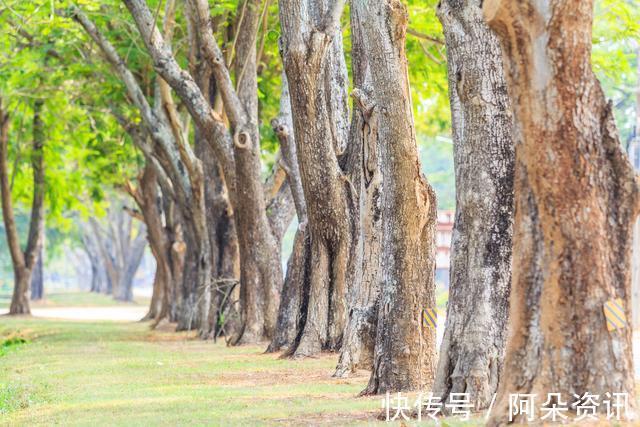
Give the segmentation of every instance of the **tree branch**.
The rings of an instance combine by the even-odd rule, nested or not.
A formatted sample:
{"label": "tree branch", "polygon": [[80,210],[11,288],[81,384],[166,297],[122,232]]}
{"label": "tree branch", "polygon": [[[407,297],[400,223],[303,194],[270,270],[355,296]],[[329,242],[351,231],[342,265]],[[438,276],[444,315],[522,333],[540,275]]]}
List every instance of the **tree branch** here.
{"label": "tree branch", "polygon": [[230,149],[231,145],[231,138],[224,124],[220,121],[220,117],[214,112],[192,76],[180,67],[163,38],[158,29],[153,23],[153,18],[145,0],[123,0],[135,21],[139,31],[153,60],[155,69],[172,88],[184,103],[199,128],[208,134],[208,140],[213,142],[212,147],[216,156],[228,178],[227,183],[235,182],[233,154]]}
{"label": "tree branch", "polygon": [[191,198],[191,190],[188,178],[180,165],[181,161],[180,154],[176,149],[171,129],[161,117],[152,109],[134,76],[125,64],[109,41],[101,34],[95,25],[80,9],[73,7],[71,11],[71,17],[79,23],[99,47],[126,86],[129,96],[139,110],[150,135],[157,141],[169,161],[170,168],[167,172],[172,176],[172,181],[180,187],[181,192],[184,196],[185,202]]}
{"label": "tree branch", "polygon": [[203,55],[211,67],[218,87],[221,93],[226,111],[232,126],[237,132],[245,126],[249,121],[247,115],[237,94],[230,76],[229,71],[224,62],[224,57],[216,41],[211,29],[209,17],[210,15],[209,5],[207,0],[188,0],[193,10],[193,16],[196,21],[196,27],[200,36],[201,47]]}

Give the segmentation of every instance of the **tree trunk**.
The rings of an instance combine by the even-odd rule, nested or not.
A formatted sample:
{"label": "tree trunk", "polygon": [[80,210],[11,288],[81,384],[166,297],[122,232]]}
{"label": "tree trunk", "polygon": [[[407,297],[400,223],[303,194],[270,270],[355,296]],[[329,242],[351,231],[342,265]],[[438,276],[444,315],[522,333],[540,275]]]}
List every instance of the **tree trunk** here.
{"label": "tree trunk", "polygon": [[289,258],[280,302],[275,334],[266,352],[273,352],[289,348],[294,344],[301,318],[304,284],[309,282],[310,264],[311,258],[310,238],[307,225],[308,221],[303,189],[298,162],[294,135],[289,91],[285,73],[282,72],[282,86],[279,116],[271,122],[272,127],[280,142],[281,161],[284,166],[287,181],[292,194],[298,220],[298,228],[295,235],[292,252]]}
{"label": "tree trunk", "polygon": [[[632,305],[633,327],[636,331],[640,329],[640,219],[637,219],[634,227],[633,236],[632,269]],[[637,68],[636,108],[636,121],[635,132],[636,146],[640,145],[640,43],[636,54]]]}
{"label": "tree trunk", "polygon": [[[239,276],[239,252],[234,213],[229,198],[229,193],[221,166],[216,158],[212,145],[200,128],[195,129],[195,154],[202,161],[204,180],[204,195],[208,237],[211,249],[212,283],[207,323],[207,327],[201,326],[203,337],[216,337],[223,332],[219,330],[221,319],[218,317],[224,317],[224,333],[239,336],[242,328],[239,312],[235,314],[236,307],[234,306],[220,312],[227,296],[228,285],[235,282]],[[189,68],[201,92],[208,100],[210,107],[214,104],[215,98],[219,95],[211,69],[202,58],[200,47],[200,40],[193,24],[193,17],[187,20],[189,33]],[[187,12],[191,14],[191,9],[187,7]]]}
{"label": "tree trunk", "polygon": [[632,326],[635,331],[640,331],[640,219],[636,219],[633,229],[632,267]]}
{"label": "tree trunk", "polygon": [[31,271],[24,268],[21,268],[14,270],[14,289],[10,306],[9,314],[16,315],[25,314],[30,315],[29,294],[29,290]]}
{"label": "tree trunk", "polygon": [[170,288],[173,277],[170,265],[170,249],[169,240],[162,221],[162,202],[155,169],[147,162],[139,180],[139,190],[133,194],[138,197],[134,197],[142,213],[146,227],[149,246],[156,262],[156,271],[154,277],[152,296],[149,309],[143,320],[153,319],[156,324],[168,315],[169,309]]}
{"label": "tree trunk", "polygon": [[173,279],[170,284],[169,295],[169,320],[172,322],[178,322],[178,306],[180,290],[183,278],[185,259],[186,245],[184,241],[183,229],[181,219],[177,208],[174,202],[168,197],[163,197],[163,207],[165,222],[165,229],[169,242],[169,258]]}
{"label": "tree trunk", "polygon": [[[181,69],[154,24],[153,14],[143,0],[124,0],[135,21],[149,52],[153,58],[155,69],[174,90],[184,103],[199,130],[211,143],[230,191],[235,214],[242,260],[248,260],[241,272],[241,288],[248,292],[243,297],[245,307],[252,307],[246,312],[244,330],[239,342],[253,342],[268,337],[273,331],[277,312],[278,294],[282,279],[279,257],[273,255],[279,252],[279,243],[271,231],[263,198],[259,164],[259,142],[257,128],[257,114],[253,114],[253,99],[257,95],[248,92],[256,92],[255,72],[245,71],[237,74],[238,86],[237,93],[211,28],[209,5],[206,1],[196,0],[187,3],[188,20],[200,43],[201,52],[212,70],[224,102],[224,108],[234,133],[232,137],[218,111],[212,109],[207,94],[203,94],[190,74]],[[238,33],[249,40],[239,41],[236,47],[238,63],[249,69],[255,64],[255,37],[257,26],[252,27],[254,18],[249,17],[244,31]],[[193,161],[188,144],[180,144],[180,156],[189,170]],[[187,236],[193,233],[185,227],[185,241],[194,241]],[[201,193],[199,189],[192,191],[198,199]],[[199,219],[194,225],[201,227]],[[199,313],[203,319],[206,313]],[[202,258],[202,248],[198,248]],[[206,290],[203,296],[208,297]]]}
{"label": "tree trunk", "polygon": [[43,263],[44,249],[41,249],[36,262],[32,275],[30,287],[31,287],[30,299],[33,301],[42,300],[44,296],[44,276]]}
{"label": "tree trunk", "polygon": [[241,280],[240,293],[243,322],[243,331],[238,343],[256,343],[272,337],[275,329],[283,277],[280,256],[280,247],[273,234],[268,222],[264,194],[260,176],[261,172],[257,83],[256,40],[260,22],[261,0],[249,0],[245,5],[244,16],[240,24],[239,35],[236,46],[235,74],[237,81],[237,95],[250,122],[243,128],[235,130],[248,133],[247,146],[234,143],[234,151],[237,187],[239,192],[235,202],[235,207],[240,255]]}
{"label": "tree trunk", "polygon": [[33,171],[33,196],[26,248],[23,252],[20,246],[18,234],[16,227],[11,197],[11,189],[9,184],[8,155],[9,124],[10,118],[0,99],[0,190],[3,219],[14,271],[14,289],[9,311],[9,314],[30,314],[29,299],[31,276],[36,260],[41,248],[44,232],[44,205],[45,183],[44,155],[43,151],[44,139],[42,112],[44,101],[36,99],[33,106],[33,138],[31,156],[31,164]]}
{"label": "tree trunk", "polygon": [[[574,394],[628,393],[629,411],[635,406],[631,329],[629,325],[608,331],[604,306],[609,300],[620,299],[627,318],[631,318],[630,257],[632,231],[639,205],[639,192],[634,171],[619,142],[612,111],[591,68],[593,2],[570,0],[550,2],[484,0],[484,14],[501,43],[509,93],[515,115],[516,155],[514,192],[515,204],[513,263],[509,332],[502,379],[490,421],[491,426],[510,422],[509,409],[510,393],[531,393],[546,397],[548,392],[561,393],[564,400],[570,400]],[[524,422],[523,416],[515,416],[513,422]]]}
{"label": "tree trunk", "polygon": [[448,402],[452,393],[468,393],[470,402],[476,411],[488,408],[498,385],[502,369],[506,331],[511,273],[514,150],[511,136],[512,120],[498,41],[484,22],[480,0],[467,0],[463,2],[444,0],[439,3],[437,13],[444,29],[449,80],[449,93],[452,117],[456,187],[456,214],[453,232],[449,295],[444,336],[440,351],[434,391],[444,402]]}
{"label": "tree trunk", "polygon": [[[171,182],[171,191],[174,196],[181,223],[184,227],[181,231],[186,245],[186,251],[180,244],[174,248],[179,256],[176,261],[182,263],[183,254],[185,272],[181,276],[182,289],[178,292],[172,317],[177,318],[179,330],[194,328],[207,323],[211,283],[210,246],[207,234],[202,164],[195,156],[189,143],[177,130],[174,114],[169,111],[163,112],[161,108],[152,108],[140,86],[115,49],[90,20],[76,7],[70,9],[71,17],[78,21],[100,48],[125,85],[130,98],[138,109],[145,127],[154,142],[153,148],[145,144],[138,145],[148,159],[156,159],[161,166],[161,170]],[[157,69],[167,82],[172,83],[177,92],[184,96],[184,90],[191,91],[195,85],[191,79],[185,86],[185,77],[180,75],[178,89],[174,72],[178,67],[172,57],[169,36],[167,45],[163,36],[154,25],[155,20],[144,1],[126,0],[126,4],[135,19],[147,47],[154,58]],[[206,109],[206,125],[201,122],[203,114],[197,114],[190,103],[188,107],[198,123],[211,134],[218,132],[220,125],[211,113],[210,109]],[[156,104],[170,111],[172,104],[168,87],[158,93],[169,96],[157,100]],[[222,157],[228,160],[227,149],[220,144],[216,146]],[[198,94],[197,102],[202,101],[202,94]],[[190,304],[197,304],[201,307],[195,307]]]}
{"label": "tree trunk", "polygon": [[[359,202],[352,213],[358,220],[359,233],[355,245],[354,265],[355,269],[348,295],[349,314],[339,358],[334,377],[345,377],[359,368],[372,370],[373,364],[381,278],[381,254],[382,218],[380,214],[381,176],[378,169],[374,138],[369,138],[369,127],[364,115],[358,108],[354,107],[349,136],[349,144],[341,160],[358,195]],[[369,53],[366,46],[359,16],[353,8],[351,18],[352,32],[351,36],[352,48],[351,54],[354,91],[352,95],[356,103],[363,98],[358,96],[362,88],[370,89],[371,75],[368,67]]]}
{"label": "tree trunk", "polygon": [[346,99],[347,78],[339,22],[344,2],[313,2],[303,1],[295,4],[280,0],[280,20],[282,28],[282,54],[290,92],[296,147],[307,211],[311,250],[311,268],[308,281],[304,286],[300,329],[296,341],[289,351],[294,357],[312,356],[323,350],[337,350],[341,347],[343,333],[347,318],[346,294],[352,268],[354,248],[352,243],[357,233],[353,211],[357,195],[352,185],[340,166],[338,158],[346,146],[348,127],[348,109]]}
{"label": "tree trunk", "polygon": [[361,70],[366,74],[358,80],[364,84],[355,88],[353,95],[362,118],[364,181],[368,183],[379,181],[381,188],[373,214],[381,217],[379,265],[380,290],[372,373],[365,394],[373,394],[405,390],[421,389],[432,384],[435,368],[435,329],[421,325],[423,309],[435,309],[435,232],[436,214],[435,193],[421,173],[414,128],[406,58],[404,48],[408,17],[405,7],[397,0],[357,0],[351,2],[352,18],[352,31],[359,42],[360,58],[368,62]]}

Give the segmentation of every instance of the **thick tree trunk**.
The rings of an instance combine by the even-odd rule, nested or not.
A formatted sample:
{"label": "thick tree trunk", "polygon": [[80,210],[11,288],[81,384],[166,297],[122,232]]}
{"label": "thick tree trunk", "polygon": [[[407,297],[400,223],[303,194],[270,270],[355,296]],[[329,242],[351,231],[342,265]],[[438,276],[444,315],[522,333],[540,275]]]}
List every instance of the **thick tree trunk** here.
{"label": "thick tree trunk", "polygon": [[261,176],[257,82],[256,40],[260,22],[261,0],[251,0],[246,2],[236,45],[235,73],[237,81],[237,96],[248,118],[248,122],[243,127],[234,129],[238,135],[246,135],[245,144],[234,144],[234,152],[236,171],[236,186],[238,192],[235,198],[235,216],[237,223],[241,270],[240,294],[243,322],[243,330],[238,343],[256,343],[272,337],[275,330],[280,293],[282,286],[282,272],[279,243],[273,234],[268,221]]}
{"label": "thick tree trunk", "polygon": [[346,146],[348,129],[348,111],[346,99],[347,78],[339,24],[344,2],[293,2],[280,1],[280,18],[282,29],[282,54],[289,87],[298,160],[306,203],[311,250],[311,268],[308,282],[304,286],[300,329],[296,342],[288,351],[295,357],[311,356],[323,350],[337,350],[341,347],[343,333],[347,318],[346,294],[354,259],[355,220],[353,212],[357,196],[351,183],[340,166],[338,158]]}
{"label": "thick tree trunk", "polygon": [[44,296],[44,274],[43,263],[44,249],[41,249],[36,262],[32,275],[30,287],[31,287],[30,297],[31,301],[42,300]]}
{"label": "thick tree trunk", "polygon": [[172,322],[178,322],[178,308],[179,296],[184,270],[186,246],[182,230],[183,228],[178,210],[174,202],[168,197],[163,197],[163,207],[165,222],[165,229],[169,242],[169,258],[173,279],[170,284],[169,295],[169,320]]}
{"label": "thick tree trunk", "polygon": [[[221,334],[239,336],[242,328],[239,312],[235,312],[238,307],[233,305],[223,310],[222,305],[226,304],[229,284],[236,283],[239,276],[239,252],[234,213],[229,198],[229,193],[221,166],[216,158],[214,149],[201,129],[195,128],[195,154],[202,162],[204,178],[204,192],[208,236],[211,249],[212,283],[207,326],[201,328],[204,337],[216,337]],[[207,98],[210,107],[215,103],[215,98],[219,95],[211,69],[202,58],[199,39],[193,20],[193,16],[189,16],[188,22],[189,44],[189,67],[201,93]],[[238,290],[234,289],[236,294],[228,297],[238,300]],[[186,8],[188,13],[192,12],[192,8]],[[224,321],[224,332],[220,329]]]}
{"label": "thick tree trunk", "polygon": [[483,20],[480,0],[453,1],[442,0],[437,12],[444,29],[449,80],[449,93],[452,115],[455,172],[456,178],[456,214],[453,232],[449,296],[444,336],[440,351],[434,391],[446,404],[453,393],[467,393],[476,411],[488,408],[499,383],[502,369],[508,312],[508,303],[511,275],[514,149],[511,136],[512,120],[498,41]]}
{"label": "thick tree trunk", "polygon": [[375,210],[370,214],[379,215],[382,221],[380,241],[379,262],[374,268],[379,268],[380,288],[372,372],[365,394],[375,394],[390,391],[421,389],[432,385],[435,368],[435,329],[422,325],[422,310],[435,308],[435,236],[436,206],[435,193],[421,173],[414,128],[406,58],[404,48],[408,16],[405,8],[398,0],[356,1],[351,2],[353,32],[358,34],[362,58],[367,61],[362,86],[355,89],[353,94],[362,117],[364,181],[370,182],[380,181],[380,190]]}
{"label": "thick tree trunk", "polygon": [[[382,217],[380,213],[380,198],[382,189],[375,148],[375,139],[369,137],[370,129],[365,116],[358,108],[354,108],[352,118],[347,149],[341,160],[355,189],[359,195],[359,202],[353,212],[358,221],[359,232],[354,253],[354,263],[355,269],[348,295],[349,315],[334,377],[345,377],[359,368],[372,370],[378,312],[378,304],[381,279],[381,255]],[[352,32],[351,36],[352,48],[351,54],[353,79],[355,90],[352,94],[357,104],[363,98],[357,94],[362,93],[360,88],[371,89],[371,75],[368,67],[369,55],[366,47],[360,19],[355,9],[351,9]]]}
{"label": "thick tree trunk", "polygon": [[44,205],[45,183],[44,155],[43,151],[44,141],[43,121],[41,117],[44,101],[36,99],[33,106],[33,138],[31,156],[31,164],[33,171],[33,195],[29,227],[26,248],[23,253],[21,248],[15,222],[11,197],[11,188],[9,184],[8,157],[9,124],[10,118],[0,99],[0,190],[3,219],[14,272],[14,289],[9,311],[9,314],[30,314],[29,297],[31,275],[41,248],[44,232]]}
{"label": "thick tree trunk", "polygon": [[14,288],[10,305],[9,313],[13,315],[30,314],[29,295],[31,272],[23,267],[18,269],[14,270]]}
{"label": "thick tree trunk", "polygon": [[[501,43],[510,98],[514,105],[516,143],[514,245],[509,335],[504,364],[504,373],[490,421],[491,426],[509,423],[510,393],[531,393],[546,397],[548,392],[561,393],[564,400],[570,400],[574,394],[628,393],[629,411],[635,406],[631,329],[629,325],[608,331],[604,305],[611,300],[620,299],[627,318],[631,317],[630,259],[632,229],[638,211],[639,192],[635,174],[619,142],[612,111],[591,68],[593,2],[570,0],[549,2],[484,0],[484,13],[491,28],[496,32]],[[514,417],[514,422],[524,421],[521,415]]]}
{"label": "thick tree trunk", "polygon": [[198,219],[199,227],[189,223],[193,220],[185,220],[186,226],[183,231],[184,241],[186,245],[182,283],[178,300],[178,331],[205,328],[199,332],[205,337],[208,332],[208,322],[209,314],[208,309],[211,302],[211,258],[209,241],[205,226],[206,222],[203,217]]}

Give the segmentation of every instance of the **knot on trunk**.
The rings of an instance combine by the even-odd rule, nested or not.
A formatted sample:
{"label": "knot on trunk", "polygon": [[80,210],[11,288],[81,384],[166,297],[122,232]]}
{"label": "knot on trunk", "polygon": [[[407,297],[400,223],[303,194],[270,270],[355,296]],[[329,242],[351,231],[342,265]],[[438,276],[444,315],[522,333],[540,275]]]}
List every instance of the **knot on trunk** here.
{"label": "knot on trunk", "polygon": [[251,138],[248,132],[240,129],[237,129],[233,136],[233,141],[236,148],[242,149],[246,149],[250,148],[251,142]]}
{"label": "knot on trunk", "polygon": [[271,125],[273,130],[279,138],[284,138],[288,137],[290,132],[289,128],[284,121],[280,118],[275,118],[271,121]]}

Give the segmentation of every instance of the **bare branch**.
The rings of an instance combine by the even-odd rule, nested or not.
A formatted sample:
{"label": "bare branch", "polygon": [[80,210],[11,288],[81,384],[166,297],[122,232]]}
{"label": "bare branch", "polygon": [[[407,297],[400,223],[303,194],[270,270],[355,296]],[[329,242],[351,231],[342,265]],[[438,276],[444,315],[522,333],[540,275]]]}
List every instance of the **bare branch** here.
{"label": "bare branch", "polygon": [[444,41],[438,38],[434,37],[428,35],[418,31],[411,28],[407,28],[407,34],[409,34],[417,38],[429,41],[440,45],[444,45]]}

